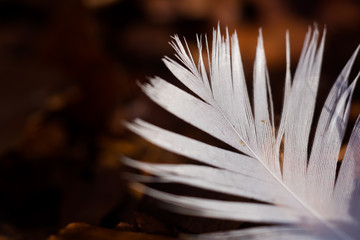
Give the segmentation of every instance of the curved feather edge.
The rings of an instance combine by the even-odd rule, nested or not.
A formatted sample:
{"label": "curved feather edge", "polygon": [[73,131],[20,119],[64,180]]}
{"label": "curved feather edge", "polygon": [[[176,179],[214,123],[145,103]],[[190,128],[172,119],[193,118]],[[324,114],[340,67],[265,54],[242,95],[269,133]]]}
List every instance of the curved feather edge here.
{"label": "curved feather edge", "polygon": [[140,192],[157,199],[163,201],[162,207],[169,210],[183,214],[197,216],[230,220],[238,220],[264,223],[264,222],[293,224],[296,223],[301,223],[307,216],[301,212],[284,207],[272,205],[264,204],[240,202],[215,200],[193,197],[180,196],[156,190],[136,182],[134,182],[129,185],[134,190]]}
{"label": "curved feather edge", "polygon": [[[298,227],[317,239],[314,229],[308,228],[302,219],[314,223],[322,230],[321,239],[328,235],[333,239],[355,239],[358,234],[351,225],[358,226],[360,213],[358,204],[360,196],[358,177],[359,156],[358,152],[360,127],[357,123],[352,134],[335,187],[334,193],[330,187],[334,187],[336,159],[348,116],[350,103],[356,80],[347,88],[347,79],[357,50],[340,75],[328,98],[319,121],[309,164],[307,153],[309,134],[312,122],[323,54],[325,32],[318,47],[319,32],[316,28],[313,33],[310,28],[304,42],[304,46],[292,83],[289,72],[289,42],[287,36],[287,72],[285,88],[284,108],[277,138],[275,138],[271,93],[266,66],[261,33],[259,38],[255,63],[254,90],[254,118],[252,114],[242,73],[242,66],[235,70],[241,63],[240,52],[233,34],[230,45],[228,30],[225,38],[221,38],[219,26],[214,32],[212,46],[210,74],[209,79],[204,71],[204,63],[201,59],[197,68],[186,43],[186,51],[177,36],[172,44],[178,54],[178,58],[185,67],[168,58],[163,60],[172,73],[200,98],[195,97],[159,78],[150,79],[150,85],[141,86],[146,94],[159,105],[180,118],[216,137],[245,154],[223,152],[217,148],[156,127],[139,120],[134,124],[127,124],[130,129],[154,143],[176,152],[195,159],[200,156],[201,161],[217,168],[200,167],[202,171],[210,171],[216,177],[230,175],[237,171],[243,171],[242,166],[232,169],[226,169],[233,164],[228,164],[229,159],[222,159],[221,155],[232,155],[236,158],[252,161],[258,164],[258,169],[262,168],[275,179],[290,197],[288,207],[275,200],[266,200],[276,205],[236,202],[229,202],[178,196],[151,189],[136,182],[132,186],[155,198],[162,200],[175,211],[187,214],[217,218],[261,222],[295,224],[294,229]],[[198,167],[190,166],[180,166],[175,170],[168,166],[142,164],[128,159],[126,163],[136,168],[148,171],[157,176],[148,178],[149,181],[168,181],[179,182],[208,189],[213,182],[206,178],[197,178],[192,172]],[[329,213],[335,208],[333,199],[342,199],[340,192],[345,192],[345,204],[339,204],[341,214],[347,213],[350,217],[336,218]],[[215,149],[216,154],[207,162],[207,154],[200,154],[194,148],[187,152],[188,141],[203,149]],[[284,155],[281,173],[278,157],[278,148],[284,138]],[[316,186],[318,178],[322,182],[326,182],[327,186],[318,198],[312,197],[322,187]],[[327,143],[335,137],[337,141],[329,155],[325,155]],[[333,158],[330,166],[322,173],[327,156]],[[246,93],[244,97],[235,97],[235,87]],[[229,187],[225,192],[231,194],[234,189]],[[349,177],[345,176],[347,171],[353,171]],[[267,239],[279,239],[274,237],[267,235]],[[165,141],[176,139],[173,144]],[[326,199],[326,204],[318,204]],[[236,105],[230,100],[237,100]],[[327,135],[323,139],[321,133]],[[320,173],[319,178],[313,176]],[[132,176],[135,180],[140,178]]]}
{"label": "curved feather edge", "polygon": [[[269,240],[273,239],[282,240],[319,240],[324,239],[324,236],[321,236],[321,233],[316,234],[312,234],[299,228],[291,226],[272,226],[268,227],[256,227],[240,230],[227,231],[195,235],[186,234],[182,234],[180,238],[186,240],[236,240],[240,239],[253,240]],[[327,239],[331,240],[330,235]]]}
{"label": "curved feather edge", "polygon": [[[129,166],[155,175],[157,177],[147,177],[146,180],[137,175],[133,175],[129,176],[129,179],[141,182],[171,182],[184,184],[213,191],[265,202],[270,203],[276,203],[287,207],[291,201],[278,183],[272,178],[261,176],[257,177],[244,173],[237,173],[215,168],[204,166],[200,166],[188,164],[150,164],[137,161],[127,158],[123,158],[123,163]],[[249,188],[248,185],[259,186],[255,188]]]}

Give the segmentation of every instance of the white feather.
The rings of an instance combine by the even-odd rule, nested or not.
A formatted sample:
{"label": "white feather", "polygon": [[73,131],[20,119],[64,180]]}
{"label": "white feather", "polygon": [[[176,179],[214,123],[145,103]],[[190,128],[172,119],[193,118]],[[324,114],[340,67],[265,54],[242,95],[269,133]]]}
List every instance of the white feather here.
{"label": "white feather", "polygon": [[219,240],[235,240],[239,239],[254,240],[269,240],[273,239],[282,240],[318,240],[323,239],[315,234],[310,234],[302,229],[297,228],[292,226],[272,226],[268,227],[259,227],[240,230],[227,231],[223,232],[210,233],[199,235],[183,235],[184,239],[191,240],[197,239],[198,240],[210,240],[208,239],[214,240],[218,239]]}
{"label": "white feather", "polygon": [[300,223],[304,218],[304,214],[300,211],[295,211],[291,209],[280,206],[253,203],[237,202],[214,200],[192,197],[187,197],[170,194],[146,187],[138,183],[133,183],[131,187],[145,193],[150,196],[161,199],[167,203],[168,208],[173,211],[197,216],[226,219],[229,220],[242,220],[256,222],[287,223]]}
{"label": "white feather", "polygon": [[[278,182],[266,173],[258,178],[244,174],[232,172],[226,170],[209,167],[199,166],[193,166],[188,164],[170,165],[162,164],[164,165],[142,163],[129,159],[124,159],[124,163],[135,168],[154,174],[158,177],[153,179],[154,182],[173,182],[180,183],[218,192],[227,193],[231,192],[232,195],[240,196],[265,202],[277,203],[282,205],[286,205],[293,202],[293,199],[289,199],[289,195],[285,194],[283,189]],[[151,179],[141,180],[139,182],[151,182]],[[248,185],[258,186],[255,188],[248,188]]]}
{"label": "white feather", "polygon": [[[319,33],[317,29],[308,31],[298,65],[292,83],[290,69],[290,46],[288,32],[286,36],[286,68],[284,102],[279,128],[275,129],[273,103],[261,29],[259,35],[254,66],[253,92],[254,100],[252,110],[245,80],[238,41],[236,34],[229,36],[228,30],[222,38],[219,25],[213,32],[212,48],[210,54],[206,37],[207,58],[203,59],[201,37],[197,38],[200,59],[196,66],[185,40],[185,47],[176,35],[172,44],[181,63],[165,57],[164,62],[171,72],[197,96],[194,96],[157,77],[150,80],[150,83],[142,86],[145,93],[158,104],[181,119],[193,125],[233,147],[242,153],[228,151],[172,132],[138,119],[131,123],[125,123],[128,128],[153,143],[168,150],[205,164],[206,166],[187,164],[150,164],[124,158],[124,163],[134,168],[148,172],[152,176],[143,176],[135,174],[127,174],[132,187],[162,201],[165,208],[184,214],[223,219],[276,224],[286,224],[286,226],[256,227],[255,228],[185,237],[199,239],[357,239],[360,235],[360,152],[360,120],[356,122],[336,181],[337,162],[340,149],[346,129],[351,100],[357,78],[348,86],[349,74],[359,48],[355,52],[336,81],[323,107],[317,126],[312,146],[309,146],[309,138],[312,125],[320,74],[325,38],[325,32],[319,42]],[[139,182],[145,183],[158,182],[166,183],[173,182],[222,193],[258,200],[264,203],[231,202],[174,195],[149,188]],[[209,62],[209,76],[206,72],[205,61]],[[308,157],[309,147],[312,153]],[[283,142],[284,152],[280,147]]]}

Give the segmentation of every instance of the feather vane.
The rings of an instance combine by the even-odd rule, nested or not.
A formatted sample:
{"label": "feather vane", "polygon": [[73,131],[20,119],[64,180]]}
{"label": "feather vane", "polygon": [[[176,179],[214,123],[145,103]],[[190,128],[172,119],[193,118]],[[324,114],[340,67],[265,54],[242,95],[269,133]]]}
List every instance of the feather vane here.
{"label": "feather vane", "polygon": [[[290,50],[289,33],[286,34],[286,70],[283,106],[279,127],[275,128],[273,102],[262,34],[260,29],[254,66],[253,85],[253,102],[251,106],[244,75],[239,44],[236,32],[230,37],[227,29],[223,38],[219,27],[213,30],[212,48],[210,53],[206,36],[207,59],[203,57],[202,37],[197,37],[199,60],[196,65],[185,40],[185,46],[177,35],[172,43],[180,63],[167,57],[162,60],[168,68],[195,96],[177,87],[158,77],[152,78],[148,84],[141,85],[144,92],[155,102],[174,115],[224,142],[239,151],[235,152],[213,146],[197,140],[166,130],[140,119],[125,123],[129,129],[151,142],[165,149],[207,165],[181,164],[151,164],[124,158],[124,163],[132,167],[153,174],[149,177],[133,174],[126,175],[132,182],[132,187],[162,201],[164,207],[183,214],[222,219],[275,224],[274,226],[266,226],[186,237],[192,239],[351,239],[360,237],[360,119],[356,121],[337,177],[338,156],[345,133],[349,114],[351,101],[358,75],[349,86],[348,79],[358,51],[358,47],[340,74],[330,92],[321,112],[314,137],[313,144],[309,147],[309,138],[314,114],[325,42],[325,30],[321,38],[318,29],[308,31],[296,71],[292,79],[290,71]],[[260,202],[226,201],[174,195],[147,187],[145,184],[150,182],[179,183],[195,187],[256,200]],[[205,61],[209,62],[209,75],[206,71]],[[283,152],[280,147],[283,142]]]}

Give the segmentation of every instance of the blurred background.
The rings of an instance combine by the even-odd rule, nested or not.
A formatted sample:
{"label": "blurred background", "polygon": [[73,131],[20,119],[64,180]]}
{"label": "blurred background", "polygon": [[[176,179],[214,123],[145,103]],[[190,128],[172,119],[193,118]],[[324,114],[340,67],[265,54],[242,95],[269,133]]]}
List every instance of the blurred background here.
{"label": "blurred background", "polygon": [[[327,92],[360,41],[360,2],[356,0],[237,0],[8,0],[0,0],[0,239],[46,239],[52,235],[49,239],[111,239],[147,239],[148,234],[158,234],[157,239],[174,237],[179,232],[200,232],[228,228],[238,228],[242,223],[228,223],[210,222],[161,212],[147,198],[129,193],[121,174],[124,169],[119,160],[122,154],[148,161],[181,161],[177,156],[161,150],[128,132],[122,125],[122,121],[140,117],[188,135],[205,139],[204,135],[171,116],[152,103],[140,91],[136,82],[145,82],[149,76],[157,75],[175,83],[174,78],[166,69],[160,60],[165,55],[173,57],[173,51],[168,43],[174,33],[187,38],[191,50],[196,50],[196,33],[209,35],[219,21],[222,29],[228,26],[230,31],[238,33],[247,80],[251,83],[252,72],[258,29],[262,27],[276,110],[281,110],[282,95],[285,72],[285,31],[290,30],[292,58],[292,69],[295,69],[307,28],[317,22],[320,29],[327,25],[327,36],[319,94],[319,107]],[[360,111],[360,92],[357,87],[350,119],[352,125]],[[75,238],[70,229],[86,229],[87,236],[82,230]],[[352,76],[356,75],[360,65],[357,59]],[[64,231],[59,230],[74,222],[83,223],[69,225]]]}

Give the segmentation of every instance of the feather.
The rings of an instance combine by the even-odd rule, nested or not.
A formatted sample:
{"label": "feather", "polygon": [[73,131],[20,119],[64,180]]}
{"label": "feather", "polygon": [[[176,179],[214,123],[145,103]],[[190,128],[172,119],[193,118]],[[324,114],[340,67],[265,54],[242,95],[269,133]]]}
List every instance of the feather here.
{"label": "feather", "polygon": [[[188,47],[176,35],[171,44],[175,50],[180,63],[167,57],[162,60],[177,79],[183,83],[194,95],[187,92],[158,77],[152,78],[148,84],[140,85],[144,92],[155,102],[174,115],[224,142],[238,151],[227,150],[166,130],[140,119],[124,123],[128,128],[145,139],[165,149],[192,159],[205,165],[185,164],[161,164],[141,162],[124,157],[123,164],[152,174],[147,176],[129,173],[125,175],[130,181],[131,187],[161,201],[163,207],[179,213],[212,218],[271,224],[273,226],[262,226],[223,232],[195,235],[183,235],[189,239],[357,239],[360,235],[360,117],[356,122],[337,176],[338,155],[345,135],[352,96],[359,74],[349,86],[349,74],[360,47],[358,47],[340,74],[331,90],[323,107],[316,128],[313,144],[309,146],[310,131],[312,126],[325,41],[325,30],[321,38],[317,28],[308,30],[305,38],[304,45],[296,71],[292,80],[290,70],[290,51],[289,34],[286,32],[286,70],[283,106],[279,126],[275,128],[273,104],[262,34],[260,29],[254,67],[252,108],[247,90],[241,58],[240,49],[236,33],[230,36],[227,29],[223,38],[219,25],[213,32],[212,47],[210,53],[206,35],[205,39],[207,54],[207,59],[202,56],[202,38],[198,36],[199,61],[196,65]],[[179,183],[199,188],[246,198],[258,202],[228,201],[175,195],[150,188],[146,183]],[[205,61],[209,62],[209,75],[206,71]],[[282,153],[280,145],[284,145]]]}
{"label": "feather", "polygon": [[254,240],[269,240],[273,239],[282,240],[296,239],[301,240],[319,240],[322,238],[315,234],[311,234],[301,229],[291,226],[272,226],[270,227],[263,227],[251,228],[244,230],[236,230],[223,232],[209,233],[196,236],[184,235],[184,239],[191,240],[197,239],[198,240],[218,239],[221,240],[235,240],[239,239]]}

